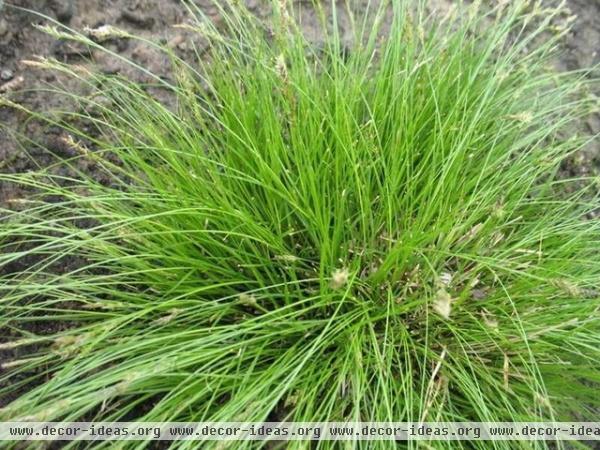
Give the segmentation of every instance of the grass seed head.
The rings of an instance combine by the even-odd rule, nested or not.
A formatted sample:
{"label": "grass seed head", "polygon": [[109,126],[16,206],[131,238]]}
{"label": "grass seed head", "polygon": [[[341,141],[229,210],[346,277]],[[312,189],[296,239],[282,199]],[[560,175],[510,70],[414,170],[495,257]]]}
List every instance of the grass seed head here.
{"label": "grass seed head", "polygon": [[345,267],[341,269],[337,269],[333,272],[331,276],[330,287],[335,290],[338,290],[346,286],[349,280],[350,272]]}
{"label": "grass seed head", "polygon": [[445,319],[449,319],[452,309],[452,304],[453,300],[449,293],[443,288],[440,288],[436,293],[435,300],[434,298],[433,308],[436,313]]}

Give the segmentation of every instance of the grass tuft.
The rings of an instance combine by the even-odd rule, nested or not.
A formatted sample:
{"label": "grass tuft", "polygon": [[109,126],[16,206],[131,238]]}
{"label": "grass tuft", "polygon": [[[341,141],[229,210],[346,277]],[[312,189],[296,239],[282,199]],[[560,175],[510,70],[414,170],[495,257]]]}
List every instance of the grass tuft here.
{"label": "grass tuft", "polygon": [[[80,107],[47,118],[31,111],[31,115],[63,130],[63,142],[73,154],[33,173],[0,174],[1,183],[14,183],[35,193],[0,211],[0,325],[5,331],[0,347],[23,357],[2,363],[0,395],[18,395],[0,411],[1,420],[261,421],[524,421],[598,419],[600,267],[600,222],[589,215],[599,206],[593,180],[558,178],[560,164],[589,140],[568,134],[571,126],[595,105],[580,94],[591,82],[585,73],[555,73],[547,66],[563,32],[549,31],[560,10],[532,8],[521,2],[503,3],[494,9],[431,18],[396,0],[360,14],[314,6],[323,23],[324,45],[315,46],[301,30],[302,14],[281,0],[268,26],[235,2],[222,7],[221,29],[196,10],[197,23],[185,24],[210,41],[210,49],[191,66],[172,54],[174,81],[163,80],[141,68],[149,85],[48,60],[29,63],[70,73],[91,89],[87,96],[64,93]],[[103,48],[90,30],[87,37],[55,24],[44,30],[97,49]],[[352,25],[352,37],[342,36],[336,20],[343,12]],[[489,448],[488,442],[453,442],[452,447]],[[361,448],[390,448],[372,440],[354,444]],[[46,324],[61,325],[50,334],[33,331]],[[81,160],[97,168],[94,176],[81,169]],[[172,448],[192,448],[194,443],[179,441]],[[495,448],[513,448],[510,442],[495,442]],[[317,448],[336,447],[334,442],[318,442]],[[244,442],[234,448],[251,448],[256,444]],[[95,33],[120,33],[109,27]]]}

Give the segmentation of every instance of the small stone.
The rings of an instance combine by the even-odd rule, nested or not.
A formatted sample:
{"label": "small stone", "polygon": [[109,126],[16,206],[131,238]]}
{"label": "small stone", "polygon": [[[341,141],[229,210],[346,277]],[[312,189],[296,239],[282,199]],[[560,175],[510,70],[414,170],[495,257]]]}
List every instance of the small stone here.
{"label": "small stone", "polygon": [[8,31],[8,26],[7,22],[4,18],[0,18],[0,37],[4,36]]}
{"label": "small stone", "polygon": [[0,80],[4,81],[8,81],[12,79],[14,77],[14,73],[10,70],[9,69],[5,69],[1,71],[0,72]]}
{"label": "small stone", "polygon": [[169,48],[176,48],[182,43],[185,41],[185,36],[181,35],[183,34],[179,34],[169,40],[166,44]]}

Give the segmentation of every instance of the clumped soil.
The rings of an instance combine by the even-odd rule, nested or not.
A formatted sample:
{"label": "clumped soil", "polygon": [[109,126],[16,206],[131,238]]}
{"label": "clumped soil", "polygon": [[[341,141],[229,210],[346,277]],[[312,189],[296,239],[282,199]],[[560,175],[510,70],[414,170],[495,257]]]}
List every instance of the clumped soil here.
{"label": "clumped soil", "polygon": [[[142,37],[161,41],[186,60],[193,62],[196,50],[202,51],[209,44],[191,31],[173,26],[190,20],[190,12],[177,0],[13,0],[12,4],[38,13],[11,8],[0,0],[0,94],[29,109],[42,112],[64,110],[75,107],[66,97],[51,91],[57,88],[83,94],[81,85],[64,75],[35,69],[23,62],[39,56],[52,57],[62,61],[95,68],[109,74],[119,74],[141,82],[149,81],[148,76],[101,51],[96,51],[59,41],[35,28],[34,24],[47,23],[47,16],[77,30],[112,25]],[[65,144],[63,131],[27,117],[26,113],[12,108],[0,106],[0,172],[19,173],[47,166],[57,158],[74,156],[73,149]],[[600,0],[567,0],[570,13],[576,15],[572,30],[563,43],[562,53],[553,63],[559,70],[587,68],[600,64]],[[167,80],[172,80],[169,59],[144,43],[126,39],[112,39],[102,45]],[[600,173],[600,143],[596,140],[589,143],[585,150],[568,162],[563,169],[566,175],[588,175]],[[0,206],[11,209],[22,208],[18,200],[28,195],[23,187],[0,182]],[[318,21],[308,8],[310,1],[297,0],[293,3],[299,8],[306,8],[302,25],[308,36],[318,40]],[[591,135],[600,133],[600,112],[583,119],[577,130]],[[219,12],[211,0],[193,0],[194,4],[216,24],[220,21]],[[258,16],[268,16],[270,12],[270,0],[245,0],[246,5]],[[53,333],[69,325],[46,322],[29,326],[29,331],[40,334]],[[78,169],[107,182],[103,173],[90,161],[78,157]],[[13,360],[35,350],[30,348],[24,348],[17,351],[0,351],[0,361]],[[443,13],[448,10],[453,0],[433,0],[427,3],[429,9]],[[0,267],[4,273],[16,273],[29,262],[22,261],[9,267]],[[71,270],[78,261],[66,260],[58,270]],[[11,340],[10,330],[0,330],[0,342]],[[0,408],[15,397],[3,396],[0,400]],[[340,20],[340,26],[348,29],[348,21]],[[56,169],[64,175],[69,175],[65,167]],[[85,122],[76,125],[86,127]],[[600,94],[600,85],[595,94]],[[339,1],[341,8],[345,1]]]}

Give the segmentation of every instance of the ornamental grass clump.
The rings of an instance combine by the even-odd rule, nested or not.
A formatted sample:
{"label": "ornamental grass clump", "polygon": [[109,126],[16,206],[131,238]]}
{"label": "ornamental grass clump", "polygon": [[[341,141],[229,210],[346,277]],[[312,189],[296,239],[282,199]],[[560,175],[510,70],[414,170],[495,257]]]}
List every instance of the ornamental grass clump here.
{"label": "ornamental grass clump", "polygon": [[[88,96],[67,95],[81,107],[47,117],[29,113],[62,130],[62,139],[75,155],[35,172],[0,175],[1,182],[17,184],[33,193],[0,211],[0,324],[4,329],[1,347],[20,356],[3,362],[1,394],[15,399],[0,410],[1,420],[280,421],[524,421],[598,419],[600,267],[597,183],[590,179],[560,179],[560,164],[590,139],[568,133],[574,123],[598,105],[587,90],[591,80],[586,73],[556,73],[549,67],[551,55],[565,31],[553,25],[564,19],[563,10],[506,1],[485,13],[472,6],[451,15],[429,17],[409,2],[393,1],[361,14],[315,6],[322,23],[323,45],[316,45],[301,30],[302,15],[286,2],[276,2],[268,22],[256,18],[235,1],[223,8],[219,29],[197,11],[197,23],[184,25],[199,32],[211,45],[193,65],[172,54],[173,82],[144,71],[152,86],[46,59],[29,64],[72,73],[92,90]],[[45,27],[56,36],[101,50],[103,43],[66,28]],[[430,442],[433,447],[489,448],[489,442]],[[336,20],[343,13],[354,34],[342,34]],[[364,441],[357,448],[389,448],[386,442]],[[80,169],[81,158],[97,167],[94,176]],[[194,448],[194,442],[177,441],[172,448]],[[258,443],[238,442],[231,448],[254,448]],[[314,448],[332,448],[341,444],[323,441]],[[510,442],[495,442],[495,448],[512,448]],[[170,100],[159,101],[156,92],[167,92]],[[288,448],[306,448],[297,441]]]}

